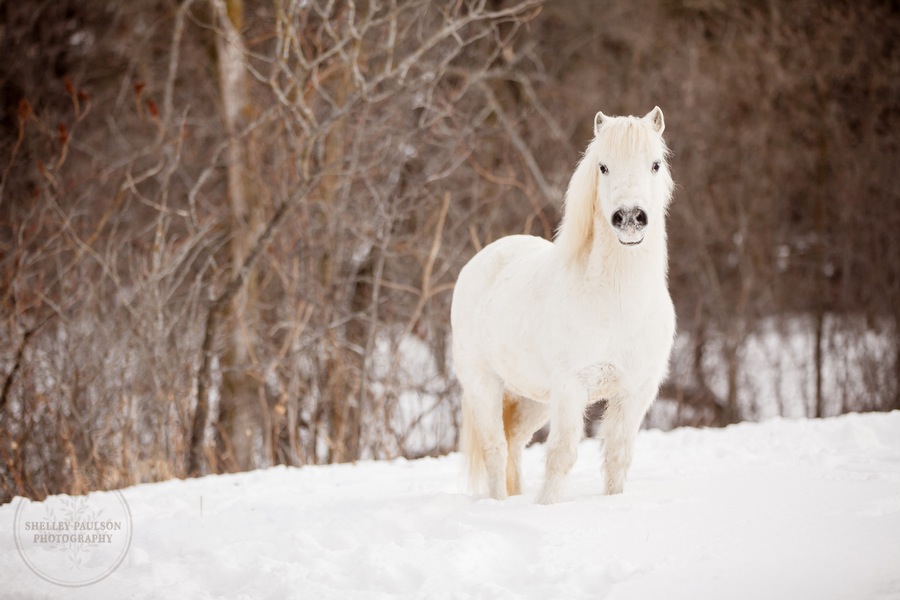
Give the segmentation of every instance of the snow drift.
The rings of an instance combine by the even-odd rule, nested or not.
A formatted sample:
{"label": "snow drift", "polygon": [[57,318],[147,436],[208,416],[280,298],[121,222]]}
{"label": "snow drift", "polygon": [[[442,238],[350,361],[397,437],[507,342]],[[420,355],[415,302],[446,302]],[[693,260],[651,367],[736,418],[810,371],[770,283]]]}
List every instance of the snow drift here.
{"label": "snow drift", "polygon": [[503,502],[474,498],[458,493],[459,455],[413,461],[373,462],[324,467],[286,468],[137,486],[123,491],[133,518],[133,538],[126,559],[109,577],[94,585],[75,589],[56,587],[30,572],[18,554],[12,532],[17,500],[0,508],[0,598],[294,598],[298,599],[397,598],[754,598],[879,599],[900,598],[900,411],[887,414],[848,415],[826,420],[776,420],[712,430],[642,431],[638,437],[635,460],[624,495],[604,497],[599,450],[595,441],[586,441],[559,505],[541,507],[533,502],[541,478],[544,448],[532,447],[525,454],[525,494]]}

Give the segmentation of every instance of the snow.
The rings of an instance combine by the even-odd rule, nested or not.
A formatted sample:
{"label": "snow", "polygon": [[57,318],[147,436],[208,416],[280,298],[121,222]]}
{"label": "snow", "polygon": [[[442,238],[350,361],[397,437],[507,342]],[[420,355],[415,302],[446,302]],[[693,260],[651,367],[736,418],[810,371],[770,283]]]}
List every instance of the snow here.
{"label": "snow", "polygon": [[460,456],[321,467],[285,468],[137,486],[123,491],[133,518],[133,539],[126,560],[107,579],[83,588],[61,588],[44,581],[29,570],[18,555],[12,531],[17,500],[0,508],[0,598],[272,598],[326,599],[435,598],[643,598],[652,599],[759,598],[874,599],[900,598],[900,411],[886,414],[854,414],[823,420],[774,420],[713,430],[641,431],[625,494],[603,497],[600,454],[596,440],[585,441],[560,505],[540,506],[533,502],[541,478],[544,447],[531,447],[525,457],[526,494],[503,502],[474,498],[458,491]]}

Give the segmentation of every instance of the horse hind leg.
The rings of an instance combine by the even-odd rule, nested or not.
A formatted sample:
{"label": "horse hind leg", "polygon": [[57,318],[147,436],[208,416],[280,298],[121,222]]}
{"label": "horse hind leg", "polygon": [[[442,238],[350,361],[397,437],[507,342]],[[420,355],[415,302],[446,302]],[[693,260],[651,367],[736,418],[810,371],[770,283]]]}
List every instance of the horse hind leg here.
{"label": "horse hind leg", "polygon": [[547,422],[549,415],[549,409],[547,405],[524,398],[517,398],[506,394],[503,400],[503,421],[508,449],[508,453],[506,473],[506,486],[508,495],[517,495],[522,493],[522,474],[521,461],[524,448],[535,432]]}
{"label": "horse hind leg", "polygon": [[466,458],[470,489],[478,493],[483,483],[487,482],[487,491],[489,496],[496,499],[505,499],[507,495],[505,472],[508,452],[503,423],[503,386],[501,381],[491,378],[483,378],[474,385],[463,385],[462,405],[463,411],[463,421],[462,450]]}

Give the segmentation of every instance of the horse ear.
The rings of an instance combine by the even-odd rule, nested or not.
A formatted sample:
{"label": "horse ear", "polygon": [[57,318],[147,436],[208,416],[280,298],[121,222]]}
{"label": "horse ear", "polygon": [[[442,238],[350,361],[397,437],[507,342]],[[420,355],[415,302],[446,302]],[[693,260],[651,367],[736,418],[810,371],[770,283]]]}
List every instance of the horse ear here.
{"label": "horse ear", "polygon": [[598,111],[595,116],[594,121],[594,131],[596,136],[599,131],[601,125],[603,121],[609,120],[609,117],[600,111]]}
{"label": "horse ear", "polygon": [[648,121],[649,121],[654,130],[661,135],[665,128],[664,116],[662,111],[657,105],[643,118]]}

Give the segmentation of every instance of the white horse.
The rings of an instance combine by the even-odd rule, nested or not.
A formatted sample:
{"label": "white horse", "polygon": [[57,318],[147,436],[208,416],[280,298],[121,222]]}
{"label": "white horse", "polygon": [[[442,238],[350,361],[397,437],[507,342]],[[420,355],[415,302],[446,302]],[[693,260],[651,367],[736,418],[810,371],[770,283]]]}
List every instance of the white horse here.
{"label": "white horse", "polygon": [[667,165],[663,112],[657,106],[644,117],[608,117],[601,112],[594,119],[594,137],[578,165],[567,189],[563,221],[554,243],[535,236],[515,235],[496,240],[474,256],[461,272],[453,294],[451,315],[455,369],[462,386],[463,431],[460,448],[466,457],[470,484],[499,500],[521,492],[521,454],[534,432],[550,420],[545,482],[536,500],[545,505],[559,501],[563,480],[575,462],[585,408],[600,399],[608,402],[600,429],[605,446],[606,494],[621,494],[632,459],[634,442],[641,422],[667,372],[675,329],[675,315],[667,284],[667,256],[665,216],[674,185]]}

